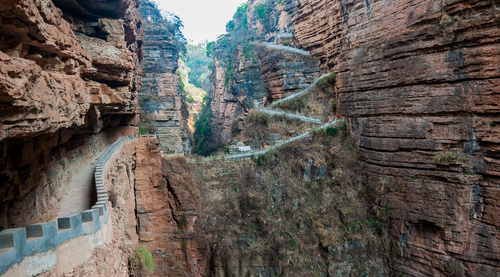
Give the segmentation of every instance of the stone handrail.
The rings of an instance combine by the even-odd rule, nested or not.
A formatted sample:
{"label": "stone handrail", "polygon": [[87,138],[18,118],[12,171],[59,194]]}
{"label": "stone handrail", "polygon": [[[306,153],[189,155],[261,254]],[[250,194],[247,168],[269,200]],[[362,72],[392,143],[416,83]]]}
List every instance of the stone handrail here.
{"label": "stone handrail", "polygon": [[259,44],[263,46],[271,49],[278,50],[288,51],[296,53],[303,55],[310,56],[310,52],[297,48],[287,46],[283,45],[279,45],[266,42],[260,42]]}
{"label": "stone handrail", "polygon": [[42,253],[56,248],[64,242],[83,235],[90,235],[100,230],[107,222],[109,215],[107,200],[108,200],[107,192],[104,185],[104,169],[117,148],[119,148],[122,142],[133,137],[120,137],[117,141],[107,148],[97,161],[94,175],[97,194],[97,201],[92,208],[81,213],[58,218],[54,221],[30,225],[24,228],[7,229],[0,232],[0,275],[4,274],[14,265],[23,261],[25,257],[38,253]]}
{"label": "stone handrail", "polygon": [[271,150],[275,149],[283,145],[309,136],[315,131],[334,126],[339,126],[344,123],[344,119],[338,119],[327,123],[312,130],[304,132],[304,133],[276,144],[266,149],[262,150],[243,153],[239,154],[227,155],[216,156],[203,158],[202,161],[209,161],[227,159],[231,159],[233,160],[249,158],[263,155],[267,152]]}
{"label": "stone handrail", "polygon": [[310,117],[297,114],[289,113],[281,111],[270,110],[268,109],[262,109],[262,108],[257,111],[272,115],[279,115],[288,117],[304,121],[312,123],[321,124],[321,120],[317,118]]}
{"label": "stone handrail", "polygon": [[318,81],[326,77],[332,73],[327,73],[321,76],[313,82],[310,86],[303,90],[297,93],[290,95],[286,97],[273,102],[271,105],[271,106],[275,106],[280,103],[291,100],[299,96],[307,93],[315,86]]}

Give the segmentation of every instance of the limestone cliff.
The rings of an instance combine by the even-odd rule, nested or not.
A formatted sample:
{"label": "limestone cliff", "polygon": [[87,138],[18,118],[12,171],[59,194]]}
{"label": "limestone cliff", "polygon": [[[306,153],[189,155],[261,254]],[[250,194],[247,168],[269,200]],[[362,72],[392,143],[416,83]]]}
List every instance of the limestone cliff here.
{"label": "limestone cliff", "polygon": [[338,72],[336,91],[340,94],[339,112],[349,118],[351,127],[357,135],[361,161],[366,165],[368,182],[374,191],[378,190],[384,199],[377,204],[391,208],[388,231],[391,239],[393,270],[409,276],[494,276],[500,268],[497,235],[498,223],[498,135],[496,128],[498,89],[498,52],[500,12],[492,1],[455,1],[303,1],[294,14],[295,35],[300,45],[321,61],[321,68]]}
{"label": "limestone cliff", "polygon": [[189,152],[190,144],[187,123],[187,110],[181,94],[181,88],[177,72],[180,53],[185,46],[179,35],[180,29],[175,23],[167,20],[153,2],[147,1],[141,1],[140,10],[144,24],[144,59],[142,63],[143,69],[143,86],[140,92],[141,114],[141,121],[148,125],[147,130],[157,133],[163,151],[169,154]]}
{"label": "limestone cliff", "polygon": [[88,1],[15,0],[11,1],[0,1],[0,169],[0,196],[1,202],[0,229],[24,226],[53,219],[58,209],[58,201],[71,180],[72,172],[119,136],[137,133],[135,117],[138,111],[137,95],[141,85],[141,68],[139,62],[142,57],[142,38],[141,19],[137,9],[138,1],[126,0],[108,0],[90,5]]}
{"label": "limestone cliff", "polygon": [[[214,132],[218,144],[225,144],[231,137],[230,129],[232,120],[254,108],[263,106],[270,102],[307,87],[319,76],[319,69],[314,59],[306,52],[296,48],[296,41],[293,34],[293,24],[287,12],[288,6],[274,0],[272,1],[250,1],[240,7],[227,27],[228,33],[218,39],[214,53],[214,70],[212,76],[211,106],[213,113],[213,120],[216,126]],[[255,8],[263,10],[260,14]]]}
{"label": "limestone cliff", "polygon": [[[498,180],[498,97],[499,21],[500,11],[495,1],[468,1],[464,0],[434,1],[307,0],[301,1],[278,1],[283,8],[273,1],[265,2],[268,12],[264,20],[257,22],[253,10],[260,1],[250,1],[247,12],[250,33],[255,35],[260,44],[284,36],[262,31],[278,22],[288,22],[277,26],[286,26],[298,47],[310,53],[312,58],[323,72],[337,72],[337,78],[333,93],[338,96],[337,107],[340,115],[347,119],[359,150],[359,159],[366,168],[366,182],[371,187],[374,209],[388,208],[389,259],[393,272],[407,276],[494,276],[500,268],[497,233],[499,225]],[[259,56],[260,74],[255,74],[252,84],[265,84],[261,94],[247,93],[240,89],[228,89],[223,80],[227,63],[216,57],[213,100],[214,118],[222,138],[227,138],[228,123],[242,113],[244,101],[257,94],[260,103],[282,97],[270,97],[274,84],[266,81],[265,61]],[[249,83],[239,78],[240,72],[235,77],[237,87]],[[245,68],[240,61],[233,62],[235,71]]]}
{"label": "limestone cliff", "polygon": [[201,252],[200,241],[194,230],[194,224],[197,223],[199,206],[197,190],[193,181],[191,169],[183,158],[163,159],[160,150],[158,140],[154,139],[144,139],[144,143],[137,149],[137,164],[135,172],[136,182],[135,186],[137,206],[136,210],[138,227],[137,225],[138,238],[151,252],[156,262],[156,266],[153,272],[154,276],[191,276],[204,276],[206,260]]}

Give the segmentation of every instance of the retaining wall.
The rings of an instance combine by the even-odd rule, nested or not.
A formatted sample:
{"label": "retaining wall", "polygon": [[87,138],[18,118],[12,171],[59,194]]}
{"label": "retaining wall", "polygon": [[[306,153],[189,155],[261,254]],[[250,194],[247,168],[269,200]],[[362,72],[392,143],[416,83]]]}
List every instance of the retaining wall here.
{"label": "retaining wall", "polygon": [[[127,141],[134,137],[121,137],[117,141],[107,148],[97,161],[94,175],[97,194],[97,203],[90,209],[75,215],[71,215],[56,219],[55,221],[35,224],[22,228],[8,229],[0,232],[0,275],[15,276],[31,276],[39,274],[55,267],[60,267],[63,272],[72,266],[77,266],[90,257],[90,251],[106,241],[108,225],[107,224],[109,216],[107,192],[104,185],[104,175],[112,165],[112,161],[121,146]],[[60,251],[65,255],[56,255]],[[66,255],[77,256],[72,258]]]}

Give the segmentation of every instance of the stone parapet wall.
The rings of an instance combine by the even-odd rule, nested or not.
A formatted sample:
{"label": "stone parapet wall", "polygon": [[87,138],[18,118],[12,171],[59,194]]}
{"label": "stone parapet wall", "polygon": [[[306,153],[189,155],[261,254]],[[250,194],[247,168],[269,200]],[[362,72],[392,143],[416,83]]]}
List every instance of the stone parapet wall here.
{"label": "stone parapet wall", "polygon": [[[30,225],[24,228],[8,229],[0,232],[0,274],[6,273],[5,276],[31,276],[39,274],[55,267],[62,271],[66,271],[84,262],[90,255],[92,250],[96,247],[103,244],[107,240],[109,227],[107,223],[109,218],[108,197],[104,184],[103,176],[109,171],[114,160],[118,158],[122,148],[130,144],[132,137],[121,137],[117,141],[107,148],[98,160],[94,174],[97,197],[95,205],[90,209],[79,214],[62,217],[54,221]],[[79,253],[70,253],[75,250]]]}

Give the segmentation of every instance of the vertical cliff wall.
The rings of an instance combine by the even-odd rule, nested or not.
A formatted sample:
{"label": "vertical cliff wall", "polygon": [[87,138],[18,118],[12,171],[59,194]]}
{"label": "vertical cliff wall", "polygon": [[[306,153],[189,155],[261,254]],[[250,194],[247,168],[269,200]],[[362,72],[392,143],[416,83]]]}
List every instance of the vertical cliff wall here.
{"label": "vertical cliff wall", "polygon": [[302,47],[320,60],[322,70],[333,70],[338,73],[336,90],[340,93],[340,113],[348,118],[357,138],[360,151],[360,159],[366,166],[369,185],[384,197],[377,205],[390,207],[389,231],[391,242],[392,269],[408,276],[494,276],[500,266],[497,235],[498,226],[498,134],[496,126],[498,96],[499,24],[500,11],[494,1],[456,1],[301,1],[294,14],[295,36]]}
{"label": "vertical cliff wall", "polygon": [[[277,49],[283,50],[285,45],[279,38],[292,37],[293,45],[309,52],[312,60],[324,73],[335,71],[338,75],[333,93],[338,96],[337,107],[340,115],[347,119],[359,149],[359,159],[366,168],[366,176],[373,195],[374,210],[389,209],[388,232],[390,240],[389,262],[394,272],[408,276],[494,276],[500,266],[497,235],[498,223],[498,139],[497,124],[499,36],[499,5],[494,1],[467,1],[463,0],[435,1],[306,0],[302,1],[289,0],[285,1],[249,1],[247,15],[249,32],[255,37],[254,44],[282,44]],[[214,117],[222,142],[228,137],[229,123],[247,108],[243,99],[249,99],[252,94],[237,88],[250,83],[241,79],[241,68],[247,68],[238,60],[233,60],[235,86],[228,88],[224,81],[230,59],[216,57],[215,64],[213,103]],[[265,69],[276,67],[276,61],[268,62],[259,56],[254,84],[265,85],[254,104],[280,98],[285,94],[273,92],[280,82],[265,80],[287,80],[280,75],[274,79]],[[219,49],[229,49],[223,43],[230,35],[219,38]],[[262,17],[255,10],[259,4],[266,4],[267,12],[260,6]],[[278,25],[281,32],[266,31]]]}
{"label": "vertical cliff wall", "polygon": [[287,12],[288,6],[280,1],[264,1],[256,0],[240,6],[227,27],[228,33],[220,37],[216,44],[214,54],[214,70],[212,76],[211,108],[213,113],[214,137],[219,146],[225,144],[231,137],[231,121],[246,113],[251,109],[263,106],[270,102],[296,92],[309,86],[319,75],[319,69],[313,57],[306,52],[296,48],[296,41],[293,34],[294,30],[292,19]]}
{"label": "vertical cliff wall", "polygon": [[182,99],[179,77],[177,73],[179,56],[183,43],[178,36],[179,28],[175,23],[166,20],[154,3],[147,1],[142,1],[140,9],[144,24],[144,59],[142,63],[143,69],[143,86],[140,93],[140,99],[142,112],[141,119],[148,126],[147,130],[156,132],[162,148],[166,153],[173,154],[188,151],[190,147],[187,123],[187,109]]}
{"label": "vertical cliff wall", "polygon": [[198,219],[199,204],[197,191],[191,175],[191,169],[183,158],[163,159],[160,153],[159,143],[157,139],[141,139],[142,143],[137,149],[137,165],[135,173],[136,179],[135,189],[137,205],[136,209],[138,226],[137,230],[139,241],[145,245],[151,252],[156,262],[156,266],[154,270],[154,276],[204,276],[206,260],[201,254],[201,247],[198,237],[195,232],[194,226]]}
{"label": "vertical cliff wall", "polygon": [[135,116],[138,111],[137,95],[141,84],[141,70],[139,62],[142,57],[142,38],[141,21],[137,8],[138,2],[127,0],[109,0],[89,5],[89,1],[41,1],[18,0],[12,1],[0,1],[0,169],[0,196],[1,202],[0,229],[24,226],[53,219],[58,209],[58,200],[65,193],[74,171],[119,136],[137,133]]}

